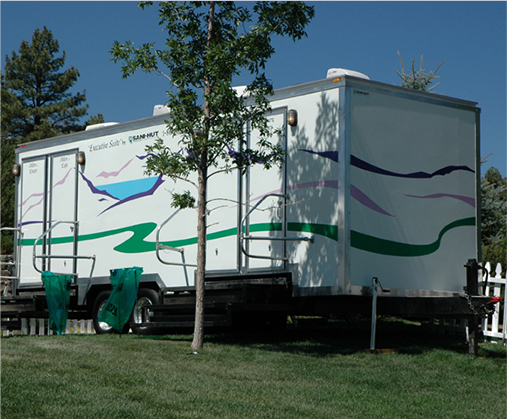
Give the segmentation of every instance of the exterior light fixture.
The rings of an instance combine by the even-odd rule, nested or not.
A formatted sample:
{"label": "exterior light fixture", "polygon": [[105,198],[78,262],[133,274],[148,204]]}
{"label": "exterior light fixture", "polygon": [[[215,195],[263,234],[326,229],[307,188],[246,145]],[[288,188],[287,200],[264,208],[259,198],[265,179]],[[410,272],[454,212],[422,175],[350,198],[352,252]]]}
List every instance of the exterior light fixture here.
{"label": "exterior light fixture", "polygon": [[287,116],[287,122],[289,126],[296,126],[298,121],[298,115],[296,110],[294,109],[292,109],[288,111]]}
{"label": "exterior light fixture", "polygon": [[13,165],[12,172],[15,177],[19,177],[21,173],[21,168],[20,164],[16,163]]}
{"label": "exterior light fixture", "polygon": [[78,151],[76,155],[76,160],[79,165],[84,165],[86,162],[85,152],[83,151]]}

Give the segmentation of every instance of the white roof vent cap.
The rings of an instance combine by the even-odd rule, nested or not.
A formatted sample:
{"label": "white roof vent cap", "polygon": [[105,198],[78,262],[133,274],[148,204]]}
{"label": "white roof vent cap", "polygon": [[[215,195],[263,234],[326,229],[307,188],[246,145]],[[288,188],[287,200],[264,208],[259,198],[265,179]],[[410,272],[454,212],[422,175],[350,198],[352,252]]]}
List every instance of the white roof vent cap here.
{"label": "white roof vent cap", "polygon": [[366,75],[362,73],[352,70],[345,69],[339,68],[330,68],[327,72],[327,78],[332,78],[344,76],[351,76],[365,79],[370,80],[370,78]]}
{"label": "white roof vent cap", "polygon": [[115,125],[119,124],[116,122],[108,122],[106,123],[101,123],[90,125],[87,126],[85,130],[86,131],[94,130],[95,129],[99,129]]}
{"label": "white roof vent cap", "polygon": [[153,116],[154,116],[171,113],[170,112],[170,108],[164,105],[155,105],[153,111]]}
{"label": "white roof vent cap", "polygon": [[236,95],[239,97],[245,96],[245,92],[248,86],[244,85],[245,86],[233,86],[232,89],[236,91]]}

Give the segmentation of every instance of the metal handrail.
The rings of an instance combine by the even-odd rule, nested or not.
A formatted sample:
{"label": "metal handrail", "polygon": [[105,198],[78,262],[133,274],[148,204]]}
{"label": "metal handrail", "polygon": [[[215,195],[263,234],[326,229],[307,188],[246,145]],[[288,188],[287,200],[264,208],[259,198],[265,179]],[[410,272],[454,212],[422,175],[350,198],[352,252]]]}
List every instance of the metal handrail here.
{"label": "metal handrail", "polygon": [[[36,248],[37,244],[41,239],[49,234],[54,228],[60,224],[73,224],[76,229],[75,238],[77,235],[77,231],[79,223],[78,221],[57,221],[47,230],[40,235],[35,241],[33,247],[33,267],[37,272],[42,273],[42,271],[36,267],[36,259],[91,259],[93,260],[90,273],[90,278],[92,276],[95,265],[96,259],[95,255],[90,256],[68,255],[36,255]],[[52,272],[58,275],[71,275],[77,277],[78,273],[74,272],[70,274],[68,273],[64,273]]]}
{"label": "metal handrail", "polygon": [[[0,266],[15,266],[16,276],[12,276],[6,277],[0,275],[0,279],[19,279],[20,255],[20,251],[21,241],[23,234],[20,227],[4,227],[0,229],[0,233],[3,231],[17,231],[19,235],[17,239],[17,243],[14,247],[14,253],[13,257],[14,261],[12,262],[0,262]],[[5,255],[0,255],[3,256]]]}
{"label": "metal handrail", "polygon": [[258,240],[281,241],[307,241],[313,243],[313,236],[287,237],[254,236],[246,235],[246,221],[252,212],[256,210],[261,203],[267,198],[273,196],[282,198],[286,200],[287,196],[283,194],[270,193],[262,197],[245,215],[242,219],[241,224],[240,236],[241,240],[241,250],[244,255],[251,258],[274,260],[280,260],[285,261],[290,260],[286,257],[263,256],[257,255],[250,255],[244,247],[245,240]]}
{"label": "metal handrail", "polygon": [[[157,230],[156,235],[156,255],[158,260],[162,263],[167,265],[188,267],[197,267],[197,264],[189,264],[185,262],[184,253],[184,248],[177,248],[170,246],[165,245],[160,243],[160,237],[159,239],[161,229],[176,215],[178,214],[181,209],[177,209],[170,217],[163,222]],[[182,259],[182,263],[173,262],[169,262],[162,260],[159,250],[161,249],[168,250],[177,252],[181,254]]]}

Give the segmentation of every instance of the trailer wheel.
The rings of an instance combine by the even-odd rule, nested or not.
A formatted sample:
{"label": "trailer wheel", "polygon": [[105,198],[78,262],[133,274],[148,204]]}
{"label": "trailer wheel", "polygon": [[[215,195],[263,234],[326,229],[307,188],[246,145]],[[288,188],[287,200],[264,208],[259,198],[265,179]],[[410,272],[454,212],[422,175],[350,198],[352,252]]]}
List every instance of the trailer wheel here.
{"label": "trailer wheel", "polygon": [[[114,334],[118,332],[105,322],[99,322],[98,318],[100,313],[106,304],[112,291],[101,291],[95,300],[93,308],[93,321],[95,330],[97,334]],[[128,333],[129,329],[129,324],[127,323],[121,333]]]}
{"label": "trailer wheel", "polygon": [[149,321],[145,317],[145,313],[143,308],[147,306],[159,304],[159,296],[157,292],[152,289],[146,288],[139,288],[137,296],[137,300],[132,313],[130,321],[132,325],[132,329],[134,333],[143,334],[148,334],[148,328],[135,326],[134,324],[138,324],[143,323]]}

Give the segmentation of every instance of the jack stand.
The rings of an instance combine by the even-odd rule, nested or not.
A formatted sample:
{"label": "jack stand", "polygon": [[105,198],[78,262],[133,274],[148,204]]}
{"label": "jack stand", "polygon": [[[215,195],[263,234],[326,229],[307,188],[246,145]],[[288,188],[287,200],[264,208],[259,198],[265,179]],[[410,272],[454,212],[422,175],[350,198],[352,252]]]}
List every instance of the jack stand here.
{"label": "jack stand", "polygon": [[372,312],[371,327],[370,348],[371,352],[375,350],[376,326],[377,320],[377,305],[378,283],[378,278],[374,277],[373,279],[372,292]]}
{"label": "jack stand", "polygon": [[381,291],[386,293],[390,292],[391,289],[383,288],[378,278],[375,277],[371,280],[373,281],[372,288],[372,315],[371,326],[370,349],[368,352],[373,353],[390,353],[394,351],[390,349],[386,350],[377,350],[375,347],[376,332],[377,316],[377,305],[378,287],[380,287]]}

